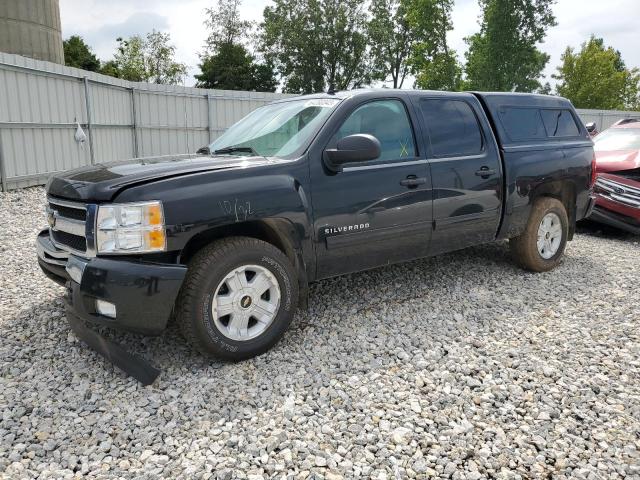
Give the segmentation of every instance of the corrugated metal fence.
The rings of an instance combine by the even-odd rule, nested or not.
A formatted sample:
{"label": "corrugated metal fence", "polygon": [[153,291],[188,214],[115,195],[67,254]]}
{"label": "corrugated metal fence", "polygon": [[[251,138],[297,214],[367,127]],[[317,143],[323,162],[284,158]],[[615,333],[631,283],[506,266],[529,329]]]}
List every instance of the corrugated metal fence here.
{"label": "corrugated metal fence", "polygon": [[[137,157],[192,152],[214,140],[227,128],[252,110],[286,95],[271,93],[213,90],[130,82],[81,70],[10,54],[0,53],[0,183],[3,190],[41,184],[53,173],[95,163]],[[78,123],[88,137],[84,143],[78,143],[74,138]]]}
{"label": "corrugated metal fence", "polygon": [[[129,82],[81,70],[0,52],[0,184],[4,190],[42,184],[53,173],[95,163],[137,157],[192,152],[214,140],[227,128],[255,108],[287,95],[270,93],[212,90]],[[584,122],[595,121],[601,131],[621,118],[640,117],[640,112],[625,112],[578,110]],[[74,138],[78,123],[87,135],[87,141],[79,144]]]}
{"label": "corrugated metal fence", "polygon": [[640,112],[621,111],[611,110],[610,111],[602,110],[578,109],[577,111],[584,123],[594,122],[597,124],[597,128],[600,132],[608,128],[620,119],[632,118],[636,118],[640,119]]}

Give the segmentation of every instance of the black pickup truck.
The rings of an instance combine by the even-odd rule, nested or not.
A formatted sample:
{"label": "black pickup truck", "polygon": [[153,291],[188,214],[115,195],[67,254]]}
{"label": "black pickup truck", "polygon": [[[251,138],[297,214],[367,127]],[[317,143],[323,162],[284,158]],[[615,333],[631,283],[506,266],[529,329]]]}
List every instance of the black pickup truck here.
{"label": "black pickup truck", "polygon": [[[403,91],[380,89],[319,94],[281,100],[253,111],[198,154],[138,159],[89,167],[56,175],[47,184],[49,227],[37,236],[38,262],[47,276],[68,287],[68,318],[78,331],[88,332],[86,321],[152,334],[163,332],[170,318],[175,318],[188,341],[205,354],[237,360],[260,354],[275,344],[287,328],[298,305],[306,303],[309,282],[508,238],[515,260],[530,271],[546,271],[559,264],[567,241],[572,239],[576,222],[589,214],[593,205],[594,157],[592,141],[569,101],[562,98],[527,94]],[[112,358],[122,353],[107,349]],[[104,348],[98,339],[93,348]]]}

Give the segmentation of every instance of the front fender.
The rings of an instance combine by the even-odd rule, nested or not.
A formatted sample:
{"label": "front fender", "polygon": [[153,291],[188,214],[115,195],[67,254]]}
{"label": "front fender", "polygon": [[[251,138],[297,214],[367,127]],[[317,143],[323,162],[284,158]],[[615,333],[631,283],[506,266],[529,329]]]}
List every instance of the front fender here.
{"label": "front fender", "polygon": [[285,229],[287,235],[294,235],[290,242],[298,247],[307,269],[315,266],[312,239],[311,219],[307,175],[306,162],[299,161],[287,164],[287,169],[272,167],[250,169],[252,174],[247,171],[212,172],[169,179],[129,188],[116,197],[118,202],[129,202],[147,200],[162,200],[167,230],[167,250],[171,252],[182,252],[193,239],[209,231],[224,229],[235,232],[243,225],[259,222],[268,223],[281,230],[280,225],[291,225]]}

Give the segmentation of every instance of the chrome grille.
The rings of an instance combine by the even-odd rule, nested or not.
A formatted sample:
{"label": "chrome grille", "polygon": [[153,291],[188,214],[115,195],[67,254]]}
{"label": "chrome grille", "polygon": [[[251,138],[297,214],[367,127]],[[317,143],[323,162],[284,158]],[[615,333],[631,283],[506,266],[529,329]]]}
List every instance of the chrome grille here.
{"label": "chrome grille", "polygon": [[640,208],[640,188],[632,187],[628,185],[614,181],[608,178],[598,177],[595,187],[596,192],[609,199],[628,206],[636,208]]}
{"label": "chrome grille", "polygon": [[57,247],[70,252],[83,254],[87,252],[86,231],[86,226],[87,208],[85,204],[78,203],[61,200],[50,197],[48,198],[47,217],[50,228],[51,237],[54,243]]}

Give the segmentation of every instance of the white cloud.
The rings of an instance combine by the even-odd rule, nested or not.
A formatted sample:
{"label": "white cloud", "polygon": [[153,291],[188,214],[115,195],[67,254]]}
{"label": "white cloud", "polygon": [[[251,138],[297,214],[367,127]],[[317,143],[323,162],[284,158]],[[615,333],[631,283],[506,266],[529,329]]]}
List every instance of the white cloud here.
{"label": "white cloud", "polygon": [[[82,36],[92,48],[98,57],[104,60],[111,59],[117,45],[116,38],[120,36],[143,35],[153,29],[169,32],[171,36],[171,42],[175,45],[178,59],[188,65],[192,76],[197,70],[198,56],[206,37],[206,31],[203,24],[204,9],[212,3],[206,0],[183,0],[179,2],[168,0],[153,1],[143,0],[112,0],[108,2],[97,0],[60,0],[63,38],[76,34]],[[186,83],[193,84],[195,80],[191,77]]]}
{"label": "white cloud", "polygon": [[[108,0],[60,0],[63,34],[65,38],[73,34],[82,35],[101,59],[110,59],[115,49],[115,37],[143,34],[154,28],[170,32],[179,60],[189,65],[191,76],[197,71],[198,57],[206,37],[206,30],[203,24],[205,8],[214,5],[212,0]],[[545,73],[549,77],[559,63],[561,54],[567,46],[579,47],[592,33],[604,38],[605,43],[619,50],[628,66],[640,66],[640,38],[638,22],[640,18],[640,0],[609,0],[605,2],[593,0],[559,0],[553,7],[559,24],[549,30],[547,38],[541,48],[552,56]],[[448,36],[449,42],[462,58],[466,48],[463,38],[477,32],[480,10],[476,0],[457,0],[453,13],[454,30]],[[250,20],[260,21],[265,7],[270,4],[270,0],[245,0],[241,8],[243,17]],[[193,84],[192,76],[186,83]]]}
{"label": "white cloud", "polygon": [[556,68],[560,63],[560,57],[568,45],[577,48],[593,34],[604,39],[605,45],[610,46],[620,51],[628,67],[640,67],[640,51],[637,47],[640,42],[640,3],[636,0],[610,0],[606,1],[584,0],[559,0],[554,9],[558,25],[549,30],[547,37],[541,49],[550,54],[551,58],[546,71],[547,75],[554,73]]}

